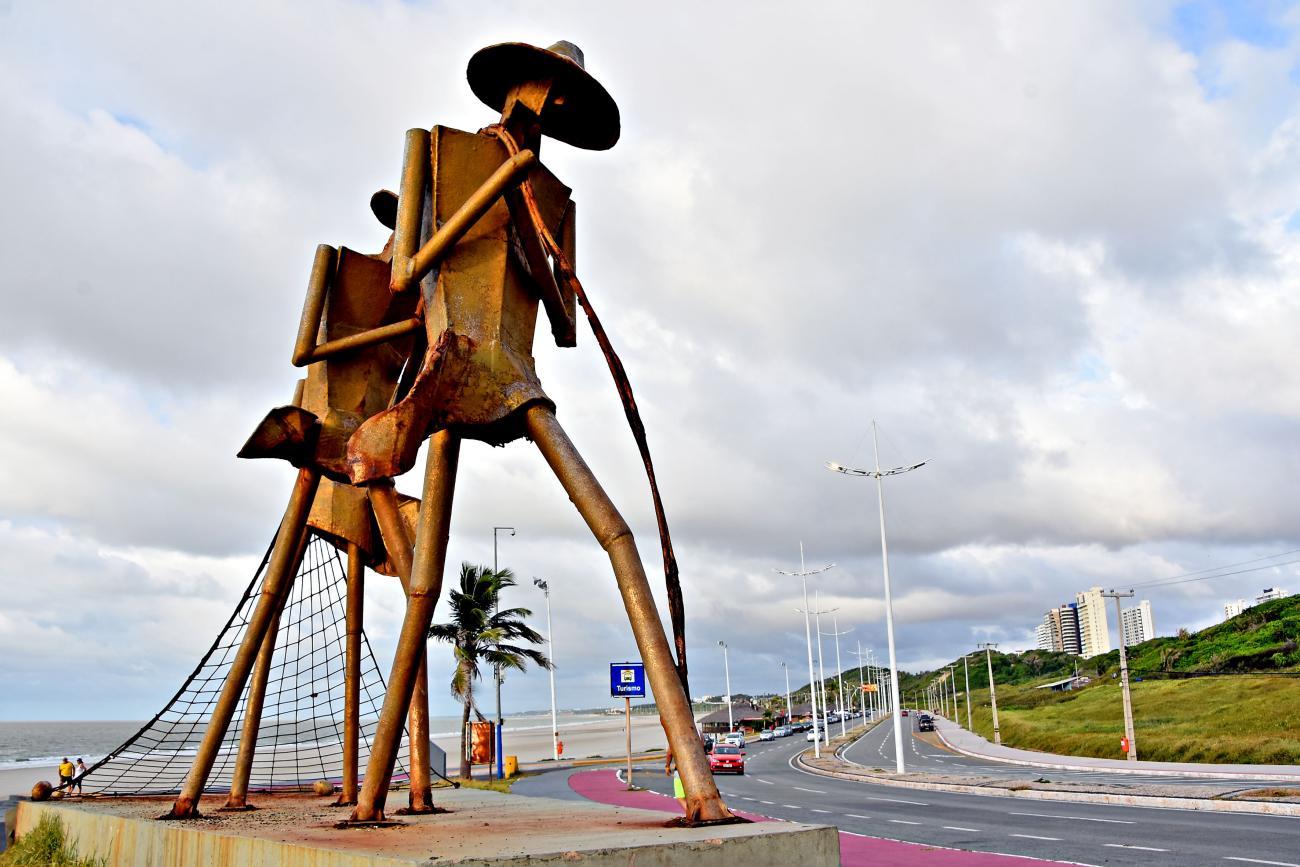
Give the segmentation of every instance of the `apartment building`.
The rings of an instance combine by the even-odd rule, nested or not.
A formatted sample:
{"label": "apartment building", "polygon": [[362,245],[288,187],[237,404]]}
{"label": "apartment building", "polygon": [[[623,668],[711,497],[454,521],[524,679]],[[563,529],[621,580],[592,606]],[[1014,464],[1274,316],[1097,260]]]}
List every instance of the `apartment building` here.
{"label": "apartment building", "polygon": [[1081,643],[1081,654],[1085,657],[1091,657],[1110,651],[1111,645],[1106,610],[1107,599],[1101,595],[1103,588],[1097,586],[1076,595],[1076,603]]}
{"label": "apartment building", "polygon": [[1082,651],[1080,628],[1076,603],[1068,603],[1049,610],[1045,615],[1042,622],[1036,629],[1036,646],[1040,649],[1080,655]]}
{"label": "apartment building", "polygon": [[1122,610],[1121,614],[1122,628],[1122,638],[1126,647],[1142,643],[1155,637],[1151,608],[1148,600],[1143,600],[1139,604]]}

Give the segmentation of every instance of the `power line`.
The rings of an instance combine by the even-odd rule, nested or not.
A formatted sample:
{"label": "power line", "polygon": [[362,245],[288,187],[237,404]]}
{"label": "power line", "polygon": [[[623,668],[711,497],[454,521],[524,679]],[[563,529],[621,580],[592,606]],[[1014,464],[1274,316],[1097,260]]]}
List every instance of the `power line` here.
{"label": "power line", "polygon": [[1145,589],[1219,578],[1251,573],[1293,564],[1300,563],[1300,558],[1246,569],[1199,576],[1165,580],[1134,585],[1130,589],[1141,588]]}
{"label": "power line", "polygon": [[[1299,548],[1247,560],[1188,572],[1172,576],[1131,585],[1133,589],[1141,588],[1149,586],[1158,586],[1168,583],[1173,583],[1209,572],[1217,572],[1222,569],[1227,569],[1259,562],[1293,554],[1300,553]],[[1227,575],[1243,574],[1247,572],[1289,564],[1297,561],[1293,560],[1282,563],[1275,563],[1249,570],[1243,570],[1241,572],[1223,573]],[[1218,575],[1209,575],[1205,578],[1222,577]]]}

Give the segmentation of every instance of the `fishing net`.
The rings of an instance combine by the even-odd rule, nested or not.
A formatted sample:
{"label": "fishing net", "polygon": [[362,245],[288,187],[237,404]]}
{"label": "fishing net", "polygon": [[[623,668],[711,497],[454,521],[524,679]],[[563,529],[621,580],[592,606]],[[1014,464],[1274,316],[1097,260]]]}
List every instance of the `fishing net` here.
{"label": "fishing net", "polygon": [[[312,533],[279,623],[248,791],[306,791],[319,779],[341,781],[343,764],[346,569],[336,547]],[[163,709],[138,732],[87,771],[83,784],[85,793],[121,795],[178,793],[201,741],[260,594],[269,556],[269,551],[224,628],[190,676]],[[359,768],[365,769],[386,687],[368,641],[363,632],[360,687]],[[229,791],[249,696],[246,687],[215,760],[205,792]],[[408,780],[409,742],[404,738],[393,777],[394,783]]]}

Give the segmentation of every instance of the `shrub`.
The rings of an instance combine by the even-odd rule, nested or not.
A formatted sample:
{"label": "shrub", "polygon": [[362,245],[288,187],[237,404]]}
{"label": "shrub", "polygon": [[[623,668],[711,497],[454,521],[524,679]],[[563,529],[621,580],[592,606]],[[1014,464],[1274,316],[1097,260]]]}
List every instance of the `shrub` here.
{"label": "shrub", "polygon": [[98,867],[106,863],[106,859],[78,858],[76,845],[67,843],[62,823],[58,817],[47,814],[41,817],[36,827],[20,838],[0,856],[0,867]]}

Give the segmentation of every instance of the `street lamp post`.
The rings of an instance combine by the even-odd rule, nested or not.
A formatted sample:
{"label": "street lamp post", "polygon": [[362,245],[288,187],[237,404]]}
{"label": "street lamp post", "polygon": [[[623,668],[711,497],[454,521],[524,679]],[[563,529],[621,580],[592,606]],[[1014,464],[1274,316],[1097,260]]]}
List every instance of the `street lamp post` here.
{"label": "street lamp post", "polygon": [[548,581],[534,577],[533,584],[543,591],[545,600],[547,617],[547,641],[548,657],[552,664],[549,670],[552,726],[553,732],[553,759],[559,761],[559,737],[557,717],[554,664],[555,660],[553,645],[553,634]]}
{"label": "street lamp post", "polygon": [[833,628],[833,633],[835,637],[836,659],[837,678],[839,697],[839,706],[842,738],[846,736],[846,726],[845,719],[846,709],[844,701],[844,691],[842,665],[840,651],[839,637],[853,632],[851,627],[842,632],[838,631],[837,615],[832,614]]}
{"label": "street lamp post", "polygon": [[[504,759],[502,698],[501,698],[503,678],[500,666],[494,666],[494,670],[496,701],[496,770],[498,779],[504,779]],[[507,529],[512,537],[516,535],[515,527],[493,527],[493,568],[494,576],[498,569],[498,533]],[[497,612],[500,607],[499,593],[496,602]]]}
{"label": "street lamp post", "polygon": [[991,662],[991,650],[997,647],[997,643],[984,643],[979,646],[986,651],[986,658],[989,680],[992,717],[994,737],[994,743],[999,746],[1001,743],[994,678]]}
{"label": "street lamp post", "polygon": [[717,644],[723,649],[726,692],[726,701],[728,713],[728,733],[735,731],[734,727],[731,692],[729,677],[729,665],[727,653],[728,645],[720,639]]}
{"label": "street lamp post", "polygon": [[[779,574],[801,578],[804,600],[804,606],[801,612],[805,614],[805,620],[808,668],[810,681],[810,705],[812,712],[814,732],[818,721],[817,706],[815,695],[815,676],[812,653],[810,608],[808,603],[807,580],[808,575],[818,574],[834,567],[833,563],[815,570],[807,570],[805,566],[803,544],[801,540],[800,545],[800,572],[794,572],[774,570]],[[814,739],[814,746],[815,757],[820,757],[820,739]]]}
{"label": "street lamp post", "polygon": [[895,711],[893,720],[896,772],[902,775],[905,771],[901,719],[897,711],[899,706],[899,691],[891,593],[885,525],[885,511],[883,493],[883,477],[900,475],[924,466],[927,461],[908,466],[902,466],[884,471],[880,470],[876,423],[873,419],[872,425],[875,471],[845,467],[833,462],[827,464],[829,469],[847,475],[873,478],[877,481],[887,632],[890,672],[890,689],[891,701]]}
{"label": "street lamp post", "polygon": [[969,654],[963,654],[963,663],[965,674],[965,683],[966,705],[968,723],[967,727],[968,731],[973,731],[972,714],[968,658]]}
{"label": "street lamp post", "polygon": [[[824,661],[821,638],[823,634],[820,628],[820,614],[825,613],[830,613],[836,609],[823,612],[820,608],[819,589],[815,595],[815,603],[817,608],[814,612],[818,639],[817,644],[817,657],[820,680],[818,685],[824,720],[828,720],[825,681]],[[830,742],[829,729],[829,722],[825,721],[824,729],[825,743],[828,747]]]}
{"label": "street lamp post", "polygon": [[792,719],[792,705],[790,692],[789,675],[788,665],[783,661],[780,663],[784,672],[786,687],[787,709],[787,716],[786,723],[788,726]]}

